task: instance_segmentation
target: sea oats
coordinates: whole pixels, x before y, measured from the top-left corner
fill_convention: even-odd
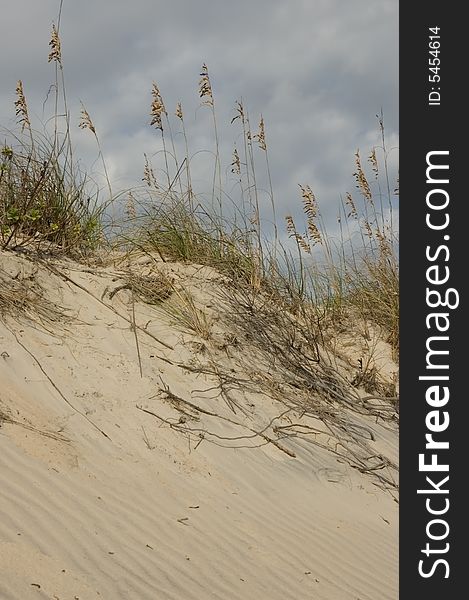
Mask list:
[[[318,214],[318,205],[314,194],[309,185],[304,186],[299,183],[303,202],[304,212],[307,218],[307,226],[308,234],[314,245],[322,242],[321,234],[317,226],[316,221]]]
[[[182,121],[183,121],[183,115],[182,106],[180,102],[178,102],[177,105],[175,115],[177,117]]]
[[[235,174],[240,175],[241,173],[241,167],[240,158],[237,150],[235,146],[233,153],[232,161],[231,166],[231,172]]]
[[[231,124],[238,119],[240,119],[243,124],[245,122],[244,107],[241,101],[236,101],[236,110],[237,114],[232,118],[231,123]]]
[[[374,147],[368,158],[369,163],[370,162],[372,166],[372,170],[374,174],[376,180],[378,177],[379,171],[375,148],[374,150]]]
[[[159,188],[153,169],[151,164],[146,153],[144,153],[145,162],[144,169],[144,175],[143,179],[149,187],[153,187],[158,190]]]
[[[16,91],[16,100],[14,104],[16,108],[16,115],[18,118],[18,122],[21,126],[23,132],[25,128],[30,129],[30,125],[31,127],[28,111],[26,100],[23,89],[23,85],[20,79],[17,84]]]
[[[358,219],[358,215],[355,203],[354,202],[352,195],[348,192],[347,191],[345,199],[345,203],[350,209],[349,213],[347,214],[347,218],[353,217],[356,221]]]
[[[162,116],[167,114],[160,91],[156,83],[153,83],[152,90],[152,99],[150,114],[152,118],[150,125],[163,131]]]
[[[310,238],[313,242],[313,245],[320,244],[322,243],[322,237],[319,229],[316,224],[316,223],[308,221],[308,233]]]
[[[265,134],[265,127],[263,118],[262,115],[260,120],[259,127],[259,132],[253,136],[253,140],[254,139],[258,142],[259,146],[259,148],[265,151],[267,150]]]
[[[82,129],[89,129],[92,133],[96,135],[96,131],[93,123],[89,114],[85,108],[83,104],[81,106],[81,118],[79,123],[79,127]]]
[[[209,106],[213,106],[213,96],[212,89],[207,66],[204,62],[200,75],[201,78],[199,82],[199,95],[202,99],[202,103]]]
[[[309,185],[304,186],[300,184],[298,184],[300,188],[304,206],[304,211],[309,219],[315,219],[317,216],[318,208],[316,199]]]
[[[60,64],[62,59],[61,50],[61,43],[59,35],[57,29],[53,23],[52,28],[51,39],[49,43],[51,50],[48,57],[48,62],[54,61]]]
[[[260,223],[260,219],[259,214],[257,211],[255,211],[251,213],[249,217],[249,221],[252,226],[256,228],[258,227]]]
[[[311,248],[310,246],[303,236],[298,233],[293,219],[291,215],[288,215],[285,217],[287,225],[286,226],[289,237],[295,238],[295,239],[299,245],[303,250],[305,252],[309,254],[311,253]]]
[[[373,231],[370,223],[366,218],[363,222],[365,230],[365,233],[369,239],[372,239],[373,237]]]
[[[355,178],[357,183],[357,187],[360,191],[366,200],[372,201],[372,195],[370,187],[367,179],[362,167],[361,161],[358,149],[355,155],[356,171],[353,175]]]
[[[135,204],[135,199],[131,191],[130,193],[129,191],[126,204],[126,213],[129,220],[135,220],[137,215],[136,211]]]

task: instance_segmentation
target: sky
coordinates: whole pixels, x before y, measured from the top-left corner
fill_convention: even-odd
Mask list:
[[[64,73],[76,157],[102,186],[102,166],[97,159],[96,143],[89,131],[79,130],[80,100],[84,103],[96,128],[114,191],[141,184],[145,153],[155,158],[157,173],[161,152],[161,134],[149,125],[152,81],[157,82],[169,114],[173,115],[178,101],[182,102],[192,158],[193,177],[202,186],[212,178],[214,141],[210,110],[199,105],[198,86],[201,64],[207,63],[214,94],[222,160],[222,174],[225,190],[235,198],[236,181],[229,168],[233,144],[241,145],[238,122],[231,125],[236,100],[243,99],[254,130],[262,113],[265,124],[271,175],[279,222],[286,214],[301,215],[301,205],[298,184],[310,185],[319,202],[323,217],[333,225],[342,193],[354,190],[354,154],[359,148],[365,161],[370,149],[381,144],[376,114],[383,110],[391,176],[397,176],[398,144],[398,0],[195,0],[79,0],[64,0],[60,28]],[[34,125],[45,123],[54,111],[51,101],[44,103],[54,76],[54,65],[47,62],[51,25],[57,22],[59,0],[18,0],[3,5],[0,26],[0,127],[15,130],[15,83],[21,78]],[[264,156],[260,150],[256,157],[263,206],[269,206],[268,184]],[[171,125],[178,150],[183,140],[176,118]]]

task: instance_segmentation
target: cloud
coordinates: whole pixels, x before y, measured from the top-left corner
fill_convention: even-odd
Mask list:
[[[79,99],[83,100],[98,130],[108,166],[117,187],[141,181],[144,153],[155,154],[160,147],[159,133],[148,128],[151,82],[157,81],[171,114],[179,100],[183,102],[192,150],[213,150],[213,137],[208,110],[199,108],[197,88],[201,63],[208,63],[215,96],[225,173],[229,174],[229,164],[233,141],[240,138],[236,123],[230,127],[235,99],[243,97],[255,127],[262,112],[265,121],[271,171],[279,215],[301,212],[297,183],[309,183],[317,195],[326,219],[333,221],[339,195],[353,188],[354,153],[358,147],[365,153],[380,141],[375,115],[383,108],[388,139],[398,145],[398,3],[394,0],[289,0],[240,0],[236,3],[220,0],[156,2],[152,0],[82,0],[78,2],[64,1],[61,28],[66,84],[73,125],[79,122]],[[0,124],[10,127],[14,124],[14,92],[17,79],[22,78],[31,110],[39,119],[45,119],[52,109],[50,103],[44,113],[42,106],[55,71],[47,61],[50,26],[57,19],[58,0],[18,0],[2,8],[0,63],[3,90],[0,94]],[[73,131],[78,154],[82,154],[84,164],[100,166],[87,131]],[[201,177],[209,176],[211,167],[203,166],[200,154],[194,162]],[[268,187],[265,172],[259,176],[261,187]],[[397,165],[394,159],[390,161],[394,177]],[[258,165],[262,168],[264,158],[260,155]],[[176,135],[177,145],[183,141]]]

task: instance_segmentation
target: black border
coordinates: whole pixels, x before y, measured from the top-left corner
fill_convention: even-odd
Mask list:
[[[469,254],[465,241],[469,239],[469,222],[466,218],[468,198],[468,186],[463,187],[467,169],[466,127],[462,86],[466,82],[468,70],[464,61],[467,51],[468,25],[462,15],[463,3],[429,1],[422,3],[400,3],[400,271],[401,283],[400,376],[401,385],[400,432],[400,598],[434,600],[466,597],[467,593],[466,575],[469,571],[466,559],[469,552],[466,546],[467,522],[465,511],[469,504],[465,489],[468,452],[466,442],[469,438],[467,408],[469,403],[468,380],[465,376],[469,371],[469,353],[466,347],[469,327],[465,312]],[[449,347],[449,377],[450,399],[445,410],[449,411],[450,425],[441,438],[449,441],[449,450],[441,451],[440,461],[449,462],[449,493],[450,507],[445,516],[450,528],[446,541],[450,544],[448,554],[438,556],[448,559],[450,576],[445,579],[446,569],[440,566],[430,578],[419,576],[418,568],[427,539],[425,528],[431,518],[425,508],[425,496],[417,494],[417,489],[426,488],[425,474],[419,472],[418,455],[425,450],[426,414],[430,409],[425,400],[425,392],[429,382],[418,381],[419,376],[425,374],[427,329],[424,317],[431,311],[426,304],[426,270],[429,264],[425,255],[427,245],[437,247],[443,235],[426,227],[426,195],[430,187],[426,182],[426,155],[433,150],[449,150],[449,185],[445,186],[450,195],[449,213],[450,223],[448,228],[450,257],[446,264],[450,266],[450,282],[446,285],[458,289],[460,300],[458,308],[450,310]],[[441,82],[436,86],[441,88],[441,106],[428,106],[428,94],[433,84],[428,82],[429,66],[428,27],[441,27]],[[441,479],[442,473],[435,473],[435,481]]]

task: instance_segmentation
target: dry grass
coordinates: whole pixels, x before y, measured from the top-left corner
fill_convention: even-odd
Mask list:
[[[206,313],[197,306],[196,301],[191,292],[183,289],[179,290],[175,289],[171,299],[162,306],[163,310],[169,314],[174,324],[196,335],[205,340],[210,339],[212,331],[212,320]]]
[[[12,276],[0,268],[0,320],[5,321],[9,318],[28,320],[48,325],[62,321],[65,317],[65,313],[54,303],[48,299],[43,289],[38,282],[35,274],[24,276],[18,275]]]
[[[125,277],[125,282],[109,293],[109,299],[121,290],[125,289],[129,290],[141,301],[150,305],[158,305],[170,297],[173,292],[173,286],[174,280],[162,272],[155,273],[148,275],[137,274],[130,270]]]
[[[399,353],[399,277],[397,259],[394,257],[388,260],[384,259],[376,260],[365,260],[361,268],[347,274],[349,282],[349,291],[346,297],[347,302],[358,309],[360,315],[380,327],[386,340],[393,348],[397,360]]]

